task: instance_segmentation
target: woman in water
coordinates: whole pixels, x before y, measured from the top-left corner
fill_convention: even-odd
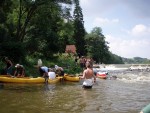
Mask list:
[[[94,74],[93,70],[89,62],[87,62],[86,65],[87,70],[86,68],[83,72],[83,76],[79,77],[82,79],[84,79],[83,86],[83,88],[92,88],[93,84],[93,79],[94,77],[94,82],[96,82],[96,78]]]

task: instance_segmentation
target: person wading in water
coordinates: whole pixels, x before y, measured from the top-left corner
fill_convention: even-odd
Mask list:
[[[94,82],[96,82],[96,78],[94,74],[93,70],[89,62],[87,62],[86,65],[87,70],[86,68],[83,72],[83,76],[79,77],[82,79],[84,79],[83,86],[83,88],[92,88]],[[94,81],[93,83],[93,79],[94,77]]]

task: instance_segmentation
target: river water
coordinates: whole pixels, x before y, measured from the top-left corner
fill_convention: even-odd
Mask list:
[[[117,80],[111,80],[107,79],[107,80],[97,78],[97,82],[94,85],[92,89],[85,90],[81,88],[83,81],[77,82],[67,82],[47,85],[43,84],[4,84],[4,87],[0,87],[0,113],[139,113],[141,109],[145,106],[150,103],[150,71],[141,71],[139,70],[129,71],[125,65],[120,66],[116,65],[112,65],[111,69],[106,67],[105,69],[108,69],[108,76],[117,76]]]

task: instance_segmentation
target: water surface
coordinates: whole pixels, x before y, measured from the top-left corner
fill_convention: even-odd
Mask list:
[[[109,76],[114,75],[118,77],[117,80],[104,80],[98,78],[92,89],[86,90],[82,89],[82,81],[78,82],[69,82],[54,84],[44,85],[46,84],[4,84],[4,87],[0,89],[0,112],[3,113],[92,113],[139,113],[141,109],[145,106],[150,103],[150,73],[146,71],[134,71],[115,69],[117,70],[109,70]]]

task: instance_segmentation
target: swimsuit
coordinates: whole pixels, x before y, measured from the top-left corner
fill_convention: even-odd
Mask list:
[[[93,84],[93,80],[91,79],[85,79],[83,83],[83,88],[92,88]]]

